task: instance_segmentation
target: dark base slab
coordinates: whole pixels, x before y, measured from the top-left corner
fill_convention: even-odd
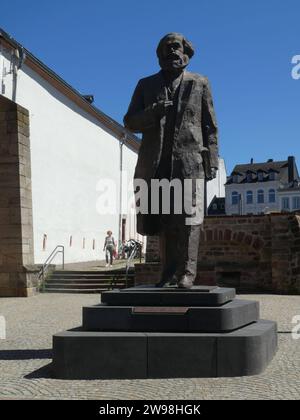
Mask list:
[[[234,299],[236,295],[235,289],[229,288],[194,286],[193,288],[188,290],[171,287],[167,288],[163,288],[145,287],[120,290],[115,290],[102,293],[101,300],[104,303],[110,306],[182,306],[188,307],[195,306],[220,306]]]
[[[122,333],[69,331],[58,334],[53,337],[53,371],[56,378],[65,379],[116,379],[218,377],[229,377],[259,374],[264,370],[276,352],[277,346],[277,331],[276,323],[269,321],[259,321],[233,332],[223,334],[199,333]]]
[[[87,307],[83,307],[83,329],[86,331],[103,331],[152,332],[227,332],[235,330],[259,320],[259,303],[254,301],[239,300],[237,299],[221,306],[209,307],[121,307],[102,305]]]

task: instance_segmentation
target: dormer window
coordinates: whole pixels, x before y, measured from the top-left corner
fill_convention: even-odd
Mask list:
[[[239,176],[236,174],[234,174],[233,177],[233,183],[238,183],[239,181]]]
[[[250,172],[251,173],[247,173],[247,181],[248,183],[252,182],[253,178],[252,177],[252,173]]]
[[[271,171],[269,174],[269,180],[271,181],[275,181],[276,177],[276,176],[275,172]]]
[[[264,180],[264,175],[262,171],[259,171],[258,174],[258,180],[259,182],[263,182]]]

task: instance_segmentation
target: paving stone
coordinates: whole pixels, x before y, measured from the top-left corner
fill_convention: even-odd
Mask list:
[[[260,301],[261,318],[273,320],[278,323],[279,337],[279,349],[275,357],[264,373],[258,376],[239,378],[121,380],[109,380],[76,381],[52,379],[49,367],[51,361],[52,335],[60,331],[76,327],[81,324],[82,307],[99,304],[99,297],[95,295],[59,295],[39,295],[27,299],[21,298],[0,298],[0,314],[6,317],[7,325],[7,340],[0,340],[0,399],[87,399],[102,400],[109,399],[128,400],[159,399],[172,400],[176,399],[215,400],[219,399],[224,400],[234,399],[238,400],[275,399],[300,399],[300,341],[292,338],[291,331],[294,326],[291,319],[300,313],[300,296],[258,295],[245,295],[238,298]]]

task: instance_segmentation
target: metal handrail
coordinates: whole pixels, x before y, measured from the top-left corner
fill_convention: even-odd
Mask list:
[[[43,286],[44,288],[45,280],[45,274],[46,274],[49,267],[54,258],[60,253],[62,254],[62,268],[64,271],[65,261],[65,247],[62,245],[58,245],[53,251],[47,259],[41,268],[39,272],[38,277],[40,280],[42,277]]]
[[[134,245],[131,253],[128,259],[127,258],[126,269],[126,278],[125,276],[126,282],[126,289],[128,286],[128,275],[131,261],[133,260],[136,255],[136,250],[137,252],[138,247],[140,247],[140,263],[142,259],[142,243],[141,243],[138,241],[134,240]]]

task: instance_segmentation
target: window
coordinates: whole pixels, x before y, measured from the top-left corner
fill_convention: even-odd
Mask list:
[[[293,210],[299,210],[300,208],[300,197],[293,197]]]
[[[217,204],[213,204],[212,208],[214,209],[212,210],[216,210],[214,211],[218,210],[218,208]]]
[[[233,192],[232,195],[232,205],[238,205],[239,201],[239,196],[238,192]]]
[[[276,201],[276,193],[274,189],[270,189],[272,190],[269,190],[269,203],[275,203]]]
[[[234,175],[233,178],[233,183],[238,183],[239,181],[239,176],[238,175]]]
[[[258,181],[261,182],[265,179],[264,178],[263,172],[258,172]]]
[[[264,202],[264,192],[263,190],[259,190],[257,194],[257,200],[258,204],[263,204]]]
[[[248,173],[247,176],[247,181],[248,183],[252,182],[252,173]]]
[[[253,192],[251,191],[247,191],[246,196],[246,203],[249,204],[253,204]]]
[[[275,172],[270,172],[269,175],[269,179],[270,181],[274,181],[275,179]]]
[[[288,197],[284,197],[283,199],[282,197],[282,210],[289,210],[290,208],[290,199]]]

